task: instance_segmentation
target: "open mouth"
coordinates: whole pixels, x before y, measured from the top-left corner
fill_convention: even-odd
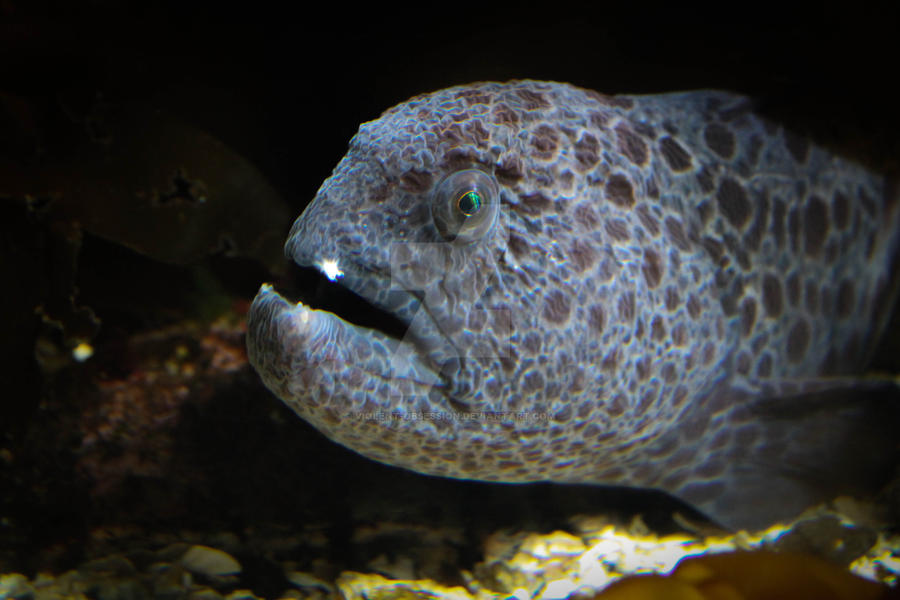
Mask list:
[[[331,312],[345,321],[361,327],[376,330],[394,339],[403,339],[409,326],[392,313],[377,306],[340,283],[340,279],[334,281],[325,276],[318,268],[303,267],[292,264],[288,275],[285,279],[283,285],[276,286],[278,292],[288,300],[294,302],[301,301],[310,308]]]
[[[364,279],[355,271],[339,277],[336,269],[326,264],[319,267],[292,266],[288,276],[282,279],[277,290],[270,284],[263,284],[249,308],[247,324],[248,358],[268,387],[279,395],[297,398],[332,397],[350,384],[341,383],[346,373],[366,374],[363,379],[402,383],[407,393],[430,394],[435,386],[446,387],[449,374],[442,367],[444,361],[435,361],[436,343],[443,339],[428,332],[424,334],[404,321],[407,312],[415,313],[419,299],[405,290],[389,291],[384,302],[397,301],[398,311],[383,308],[353,291],[357,285],[370,286],[380,293],[374,283],[386,283],[379,272],[363,272]]]

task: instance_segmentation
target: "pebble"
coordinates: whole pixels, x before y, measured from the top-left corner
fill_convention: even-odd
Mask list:
[[[241,572],[241,567],[238,561],[226,552],[206,546],[194,545],[187,550],[179,562],[182,566],[194,573],[200,574],[211,577],[216,576],[234,575]]]

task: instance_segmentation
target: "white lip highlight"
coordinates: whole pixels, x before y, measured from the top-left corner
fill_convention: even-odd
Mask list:
[[[316,265],[324,275],[334,282],[338,278],[342,277],[344,273],[338,266],[338,261],[334,259],[325,259],[318,262]]]

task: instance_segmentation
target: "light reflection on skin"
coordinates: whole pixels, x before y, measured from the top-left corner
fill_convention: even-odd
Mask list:
[[[335,259],[324,259],[317,265],[326,277],[333,281],[344,275],[343,271],[338,266],[338,261]]]

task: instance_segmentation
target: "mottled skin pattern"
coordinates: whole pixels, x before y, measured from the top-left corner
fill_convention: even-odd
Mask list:
[[[411,324],[403,341],[286,300],[265,285],[252,306],[248,335],[250,358],[270,390],[326,435],[372,459],[435,475],[505,482],[587,482],[660,488],[682,497],[730,526],[757,526],[792,515],[808,504],[868,483],[833,476],[849,452],[869,451],[889,455],[883,467],[893,467],[897,447],[858,448],[881,435],[872,419],[885,419],[884,406],[835,400],[828,390],[854,387],[845,380],[827,382],[820,375],[859,372],[892,302],[891,265],[898,248],[898,204],[895,189],[882,179],[755,116],[748,100],[730,93],[705,91],[647,96],[608,96],[554,82],[475,83],[416,97],[361,126],[346,155],[291,231],[285,252],[302,266],[336,258],[345,276],[338,282]],[[497,222],[477,240],[449,243],[438,234],[430,208],[435,188],[446,175],[467,168],[481,169],[499,189]]]

